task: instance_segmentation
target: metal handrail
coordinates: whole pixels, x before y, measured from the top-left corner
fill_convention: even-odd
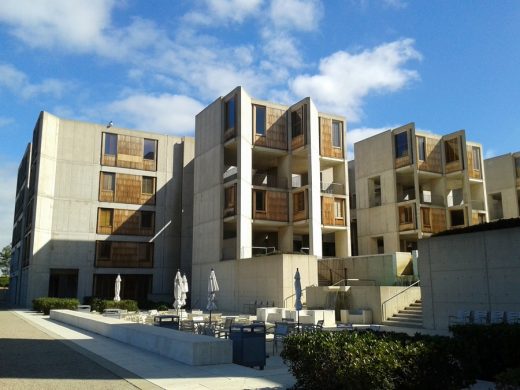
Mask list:
[[[417,281],[413,283],[407,287],[403,290],[397,293],[383,302],[381,306],[382,306],[382,320],[385,321],[386,319],[386,307],[385,305],[391,300],[400,295],[412,287],[413,287],[421,282],[418,279]]]
[[[290,298],[295,297],[296,293],[293,294],[289,296],[284,299],[284,303],[283,307],[286,308],[287,302]],[[317,286],[313,284],[313,285],[308,286],[302,289],[302,298],[304,293],[305,291],[306,293],[307,288],[311,287],[315,287]]]

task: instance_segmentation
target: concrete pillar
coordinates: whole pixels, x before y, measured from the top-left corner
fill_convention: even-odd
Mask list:
[[[282,251],[284,253],[289,253],[293,251],[293,228],[292,226],[288,226],[286,227],[282,227],[278,229],[278,244],[279,248],[278,249]]]
[[[351,254],[350,235],[348,230],[344,230],[335,232],[335,241],[336,257],[349,257]]]
[[[322,258],[322,243],[321,220],[321,194],[320,171],[319,129],[319,117],[317,108],[310,99],[306,99],[308,104],[307,142],[308,156],[309,199],[309,242],[310,254]]]

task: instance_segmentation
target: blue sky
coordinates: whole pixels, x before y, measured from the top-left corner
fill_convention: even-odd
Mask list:
[[[320,110],[345,115],[348,122],[347,139],[352,142],[402,124],[415,121],[417,128],[443,134],[465,128],[469,139],[483,144],[486,157],[520,150],[520,0],[487,1],[327,0],[156,0],[152,1],[116,0],[1,0],[0,6],[0,156],[0,247],[9,242],[12,226],[16,169],[40,111],[45,110],[61,117],[103,123],[111,120],[118,126],[182,135],[193,135],[194,115],[216,98],[241,84],[255,97],[283,103],[293,102],[310,95]]]

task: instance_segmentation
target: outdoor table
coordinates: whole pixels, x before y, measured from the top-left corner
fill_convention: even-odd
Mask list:
[[[179,328],[179,316],[175,315],[158,315],[154,317],[154,324],[155,326],[172,328],[178,330]]]

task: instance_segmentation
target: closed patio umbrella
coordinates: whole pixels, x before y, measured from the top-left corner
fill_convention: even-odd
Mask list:
[[[210,274],[208,282],[208,303],[206,309],[209,311],[210,315],[209,321],[211,326],[211,313],[213,310],[217,309],[217,306],[215,300],[216,292],[218,292],[219,288],[215,273],[213,268],[212,267]]]
[[[120,296],[121,288],[121,280],[120,274],[118,274],[115,281],[115,295],[113,300],[116,302],[122,301],[121,300]]]
[[[182,306],[185,306],[187,302],[187,293],[189,292],[188,281],[186,275],[184,274],[182,278],[182,293],[181,298],[182,302]]]
[[[295,308],[297,312],[297,325],[299,328],[299,311],[303,308],[301,300],[302,296],[302,290],[300,276],[299,269],[297,268],[294,278],[295,296]]]
[[[177,311],[177,315],[178,314],[178,310],[182,307],[182,300],[181,302],[182,296],[182,279],[180,271],[178,270],[175,276],[174,281],[174,296],[175,300],[173,306]]]

